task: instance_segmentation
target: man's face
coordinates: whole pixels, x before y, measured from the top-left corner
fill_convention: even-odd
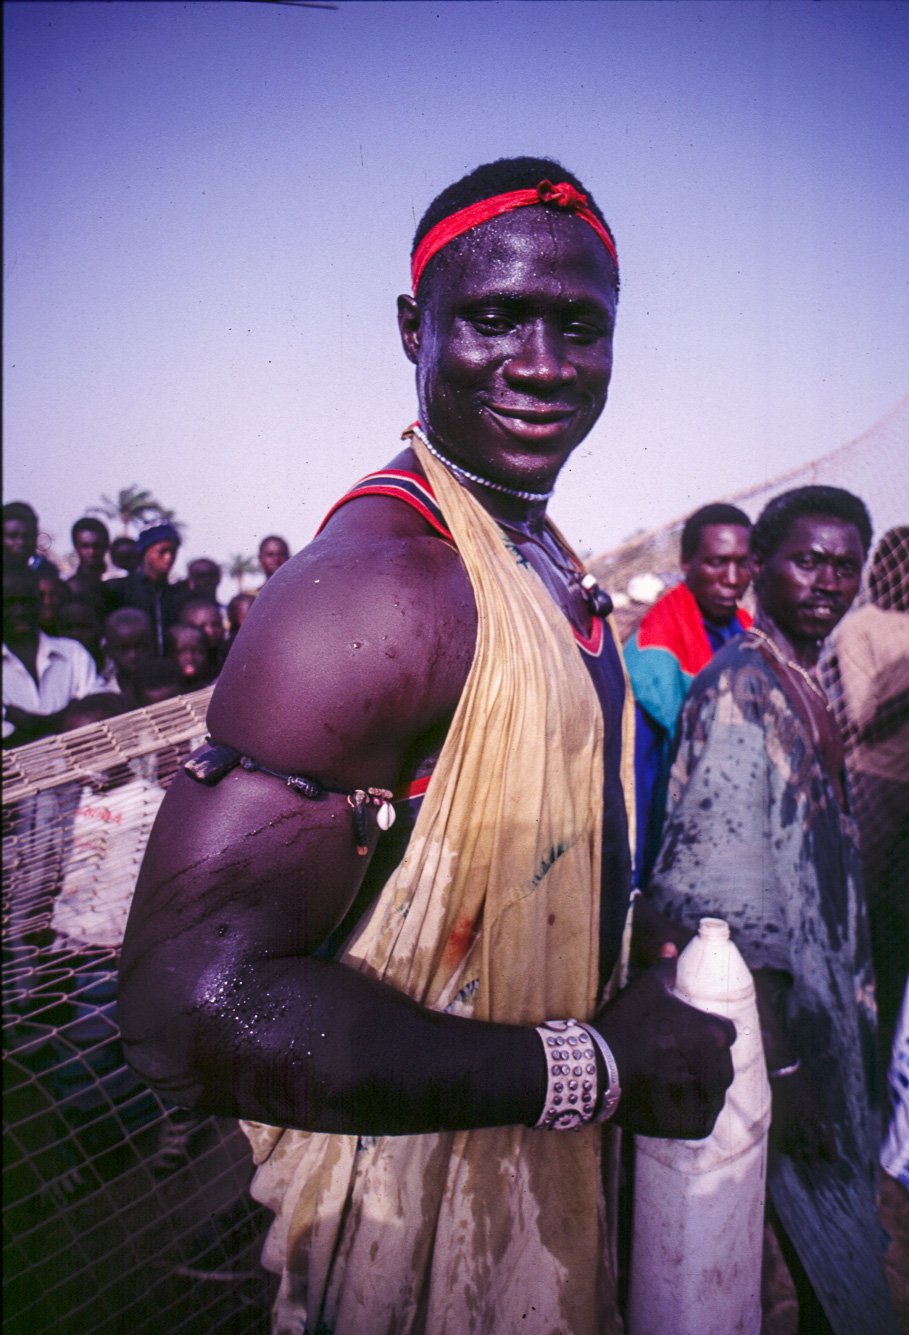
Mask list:
[[[176,556],[179,544],[172,540],[162,540],[151,545],[145,552],[142,559],[144,571],[151,580],[162,583],[166,582]]]
[[[74,546],[81,569],[103,574],[105,566],[105,559],[108,545],[102,535],[89,529],[75,531]]]
[[[39,578],[39,624],[41,629],[49,634],[57,634],[56,619],[66,592],[61,581],[53,575],[44,575]]]
[[[261,545],[259,552],[259,561],[267,580],[289,559],[289,551],[287,545],[281,540],[276,538],[267,540]]]
[[[444,249],[434,262],[440,266],[424,278],[418,305],[405,296],[399,300],[399,321],[405,353],[416,363],[421,422],[435,444],[455,462],[503,484],[538,491],[547,489],[572,451],[590,431],[605,405],[612,369],[612,343],[616,309],[615,272],[607,250],[588,225],[576,218],[532,207],[485,222]]]
[[[864,555],[858,530],[853,524],[823,515],[808,515],[796,520],[774,554],[764,563],[753,557],[750,564],[760,607],[783,631],[793,644],[816,642],[826,637],[844,616],[859,589]]]
[[[3,634],[4,642],[11,646],[25,642],[37,640],[38,631],[39,597],[34,582],[15,574],[7,574],[4,579],[3,592]]]
[[[216,649],[224,640],[224,625],[218,607],[201,605],[196,607],[186,608],[181,614],[181,620],[204,631],[209,648]]]
[[[14,564],[23,565],[35,554],[37,543],[37,529],[23,519],[4,519],[3,528],[4,556]]]
[[[682,564],[686,584],[693,595],[705,619],[714,625],[723,626],[730,624],[734,617],[737,607],[749,584],[749,574],[747,564],[749,530],[740,525],[730,524],[705,525],[700,531],[698,547],[690,561]]]
[[[220,569],[214,562],[199,560],[191,563],[188,570],[189,583],[194,592],[213,598],[220,581],[221,573]]]
[[[106,638],[105,648],[118,673],[128,677],[132,677],[139,666],[150,659],[152,655],[152,640],[150,630],[138,625],[134,628],[115,631]]]

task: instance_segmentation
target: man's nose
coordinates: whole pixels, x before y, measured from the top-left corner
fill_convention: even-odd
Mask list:
[[[578,376],[575,367],[565,355],[565,346],[561,331],[553,329],[547,321],[535,321],[526,331],[519,350],[505,363],[504,372],[507,379],[517,386],[538,385],[545,388],[552,388],[572,382]]]

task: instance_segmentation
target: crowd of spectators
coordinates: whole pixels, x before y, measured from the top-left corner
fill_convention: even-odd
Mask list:
[[[189,562],[185,579],[171,580],[181,541],[178,529],[169,522],[154,523],[135,538],[120,536],[112,541],[103,521],[84,515],[70,530],[77,568],[67,577],[38,549],[39,521],[32,506],[17,500],[3,506],[4,578],[3,645],[3,746],[17,746],[82,724],[91,713],[86,701],[115,696],[98,702],[97,717],[146,706],[210,685],[216,679],[256,593],[239,593],[224,606],[217,598],[223,570],[216,561],[204,556]],[[291,557],[285,539],[271,534],[260,542],[259,561],[266,580]]]

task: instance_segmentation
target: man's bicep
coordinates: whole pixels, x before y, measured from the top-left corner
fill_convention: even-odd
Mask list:
[[[351,810],[344,795],[329,793],[309,799],[274,778],[235,769],[211,789],[179,774],[165,798],[154,826],[139,878],[123,954],[175,951],[202,962],[229,953],[231,957],[312,953],[344,916],[362,879],[368,858],[357,854]]]

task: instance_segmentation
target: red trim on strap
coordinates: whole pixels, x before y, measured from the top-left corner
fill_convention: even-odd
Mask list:
[[[587,207],[587,197],[566,182],[554,185],[545,179],[535,188],[507,192],[473,204],[443,219],[424,236],[413,256],[412,265],[413,290],[416,294],[419,279],[427,263],[435,254],[456,237],[488,220],[518,208],[537,205],[553,206],[570,212],[587,223],[602,240],[617,267],[617,253],[613,240],[600,221]]]
[[[424,795],[429,785],[432,775],[427,775],[402,788],[395,790],[393,798],[393,802],[399,802]]]
[[[579,646],[593,657],[599,657],[604,641],[604,620],[600,617],[594,615],[590,637],[583,636],[578,630],[574,628],[574,634]]]

